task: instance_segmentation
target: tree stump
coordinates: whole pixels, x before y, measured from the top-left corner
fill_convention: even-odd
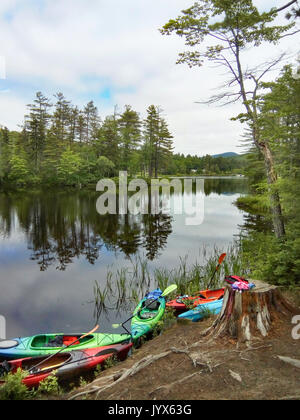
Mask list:
[[[240,343],[250,344],[255,339],[267,336],[272,324],[284,317],[287,317],[292,314],[297,313],[297,311],[282,295],[278,287],[254,280],[248,280],[256,284],[255,288],[241,293],[232,289],[229,285],[226,288],[222,309],[218,317],[215,321],[212,326],[205,331],[203,335],[209,335],[214,338],[228,336],[234,338]]]

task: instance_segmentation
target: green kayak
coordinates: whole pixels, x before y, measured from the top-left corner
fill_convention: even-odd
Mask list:
[[[156,300],[150,299],[145,298],[141,300],[134,312],[134,315],[131,322],[131,332],[133,341],[137,340],[140,337],[149,333],[160,320],[163,316],[165,311],[166,302],[164,297],[160,297]]]
[[[49,355],[53,354],[73,343],[75,343],[64,351],[87,349],[111,345],[124,342],[130,340],[131,336],[127,334],[96,333],[90,334],[82,338],[82,334],[74,334],[70,335],[59,333],[57,334],[42,334],[29,337],[17,338],[10,340],[0,340],[0,359],[15,359],[38,356]]]

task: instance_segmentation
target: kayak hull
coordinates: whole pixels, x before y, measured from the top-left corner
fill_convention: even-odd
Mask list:
[[[221,288],[214,290],[206,290],[200,291],[194,296],[179,297],[166,303],[166,306],[172,308],[178,312],[186,311],[188,305],[193,305],[195,308],[199,305],[217,300],[223,297],[225,292],[225,288]]]
[[[97,333],[91,334],[79,341],[76,341],[76,337],[78,340],[83,334],[75,334],[69,335],[60,333],[58,334],[42,334],[29,337],[17,338],[10,340],[0,340],[0,360],[5,360],[20,359],[30,357],[49,355],[56,353],[61,350],[64,352],[72,350],[82,350],[121,343],[130,339],[130,334],[123,334]],[[57,337],[63,343],[60,345],[54,345],[49,348],[49,343]],[[66,349],[63,348],[75,341],[75,343],[75,344]]]
[[[179,315],[178,318],[183,319],[188,319],[194,322],[196,322],[206,317],[211,315],[215,315],[220,313],[223,305],[223,299],[219,299],[221,300],[216,300],[212,302],[206,303],[199,305],[194,309],[185,312]]]
[[[75,350],[60,354],[47,361],[48,356],[27,358],[15,360],[8,363],[11,373],[16,373],[18,369],[29,371],[30,375],[23,379],[23,383],[29,388],[37,387],[40,383],[52,374],[54,374],[59,380],[63,380],[83,374],[103,364],[108,359],[113,356],[115,356],[120,360],[124,360],[127,356],[132,346],[132,343],[125,343],[108,346],[103,346],[91,349]],[[38,364],[40,364],[37,368],[37,372],[30,372],[31,369]],[[5,381],[0,379],[0,386]]]
[[[147,319],[141,319],[140,314],[141,309],[143,314],[143,305],[147,298],[142,299],[137,307],[134,312],[135,315],[132,320],[131,325],[131,331],[133,342],[142,336],[149,334],[161,319],[165,313],[166,302],[164,297],[161,297],[156,300],[159,307],[158,308],[155,315],[151,318]]]

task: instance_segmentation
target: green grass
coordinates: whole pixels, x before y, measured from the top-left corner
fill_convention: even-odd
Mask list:
[[[232,245],[227,250],[215,248],[209,252],[204,246],[200,251],[201,264],[198,261],[190,262],[187,255],[181,256],[177,266],[171,269],[161,267],[151,270],[149,266],[149,262],[137,256],[135,260],[131,261],[131,266],[120,268],[115,272],[110,268],[107,273],[107,278],[101,288],[96,280],[94,288],[95,317],[99,320],[102,313],[109,309],[131,312],[148,291],[158,287],[164,291],[170,284],[177,284],[177,289],[174,295],[192,294],[205,289],[209,286],[213,289],[224,286],[224,277],[229,274],[242,275],[246,275],[247,271],[242,263],[242,250],[236,245]],[[219,257],[225,250],[227,255],[220,268],[215,274],[212,283],[211,281],[217,265]],[[169,295],[167,300],[172,299],[172,295]]]

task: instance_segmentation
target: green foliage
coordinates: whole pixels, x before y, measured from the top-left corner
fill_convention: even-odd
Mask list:
[[[84,387],[89,383],[82,377],[80,377],[80,382],[79,383],[80,387]]]
[[[0,400],[24,400],[32,398],[32,392],[28,390],[28,389],[22,382],[25,377],[28,376],[28,373],[19,369],[15,374],[9,373],[3,378],[5,382],[4,385],[0,386]]]
[[[252,232],[249,236],[242,241],[243,257],[243,262],[251,272],[251,277],[255,279],[262,279],[267,281],[272,284],[277,284],[286,286],[299,284],[300,264],[300,239],[288,239],[283,242],[277,240],[271,233],[267,235],[265,233],[257,232]]]
[[[113,355],[114,356],[112,356],[105,360],[104,364],[100,364],[96,366],[96,368],[94,372],[94,376],[97,377],[102,373],[102,371],[110,368],[114,366],[118,363],[118,361],[117,357]]]
[[[71,104],[60,91],[55,96],[55,106],[39,91],[32,105],[28,105],[29,113],[25,117],[25,123],[21,133],[11,132],[6,128],[0,128],[0,183],[9,186],[41,184],[53,185],[80,186],[95,184],[103,177],[115,178],[120,170],[128,170],[130,178],[139,175],[147,180],[154,176],[202,174],[207,175],[242,173],[245,165],[244,156],[216,157],[208,156],[200,157],[173,153],[173,137],[159,107],[152,105],[147,109],[147,116],[144,122],[130,105],[126,105],[123,113],[115,113],[106,117],[102,123],[99,117],[97,109],[91,101],[81,110]]]
[[[104,370],[105,368],[105,370],[110,368],[114,366],[118,363],[118,361],[117,357],[113,355],[114,356],[112,356],[105,360],[103,367]]]
[[[41,395],[57,395],[61,394],[62,391],[58,383],[58,379],[56,375],[54,370],[52,373],[39,384],[38,393]]]
[[[83,163],[80,155],[74,152],[69,148],[64,152],[62,154],[60,160],[57,166],[57,178],[61,184],[73,186],[78,185],[80,181],[79,176],[81,170],[83,165]]]
[[[295,25],[295,23],[279,26],[274,25],[273,21],[276,16],[275,10],[268,13],[259,13],[258,9],[254,6],[252,0],[225,1],[221,0],[203,0],[194,3],[190,8],[183,10],[181,15],[176,19],[169,20],[160,31],[164,35],[170,35],[174,33],[179,36],[185,38],[185,44],[192,48],[185,52],[179,54],[178,63],[187,63],[190,67],[197,66],[201,66],[205,60],[212,61],[220,60],[220,64],[224,58],[224,53],[229,50],[228,45],[234,46],[231,50],[236,46],[241,50],[251,46],[259,46],[263,41],[276,43],[280,38],[284,34]],[[210,39],[210,44],[206,43],[207,39]]]
[[[8,177],[9,181],[13,184],[18,185],[24,185],[30,182],[31,176],[30,172],[29,165],[24,154],[25,153],[19,152],[18,155],[15,149],[10,159],[10,171]]]
[[[275,186],[280,194],[287,235],[281,240],[276,239],[271,228],[262,232],[249,231],[242,241],[244,263],[251,269],[251,275],[276,284],[293,285],[299,283],[300,273],[299,251],[300,213],[300,114],[300,80],[293,77],[291,66],[285,66],[276,82],[263,84],[266,92],[261,98],[260,104],[261,112],[259,120],[261,127],[261,138],[268,138],[274,158],[275,168],[279,176]],[[260,162],[257,158],[257,152],[252,149],[249,154],[251,158],[249,162],[250,169],[246,168],[245,172],[250,174],[249,178],[252,194],[238,199],[237,204],[242,208],[266,221],[272,218],[270,202],[265,178],[260,171]],[[255,166],[258,170],[255,177]]]

